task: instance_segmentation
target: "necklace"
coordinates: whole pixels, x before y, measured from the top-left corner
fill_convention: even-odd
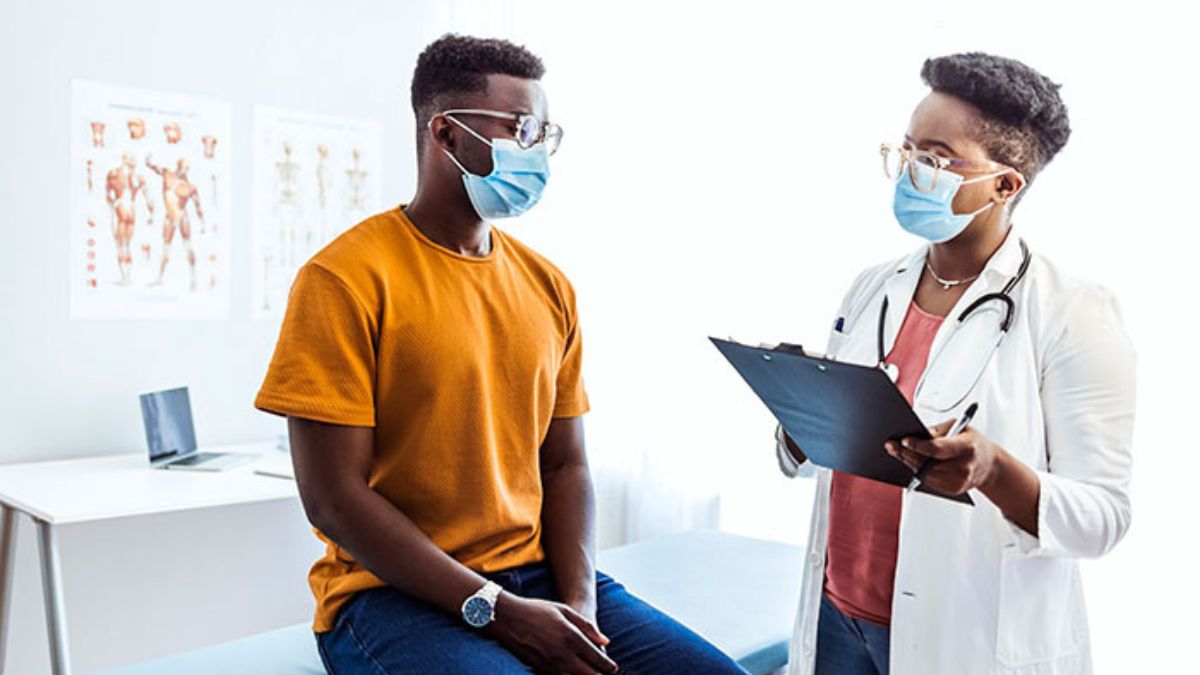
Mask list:
[[[971,282],[978,278],[981,275],[978,273],[967,278],[956,280],[950,280],[940,277],[936,272],[927,258],[925,265],[926,268],[938,284],[939,283],[944,289],[948,291],[954,287]]]

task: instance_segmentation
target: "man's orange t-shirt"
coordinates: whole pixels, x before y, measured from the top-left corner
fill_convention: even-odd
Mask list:
[[[363,221],[331,243],[300,270],[293,285],[278,344],[255,405],[265,411],[334,424],[374,427],[374,454],[368,483],[415,523],[440,548],[472,570],[490,572],[541,561],[542,486],[538,453],[553,418],[581,416],[589,408],[581,377],[581,347],[573,289],[564,275],[545,259],[498,229],[492,228],[492,252],[482,259],[459,255],[428,240],[398,208]],[[327,551],[310,572],[309,581],[317,602],[314,631],[331,631],[339,608],[357,592],[386,584],[318,531]]]

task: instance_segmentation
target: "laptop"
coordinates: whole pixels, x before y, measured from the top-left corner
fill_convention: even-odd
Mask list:
[[[188,389],[183,387],[163,391],[147,393],[139,396],[148,447],[151,467],[161,469],[208,471],[221,471],[250,461],[255,456],[243,453],[198,452]]]

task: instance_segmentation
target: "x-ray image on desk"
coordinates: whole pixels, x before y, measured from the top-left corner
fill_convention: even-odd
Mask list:
[[[144,394],[139,397],[151,462],[169,457],[183,455],[196,451],[197,445],[188,389],[183,387]]]

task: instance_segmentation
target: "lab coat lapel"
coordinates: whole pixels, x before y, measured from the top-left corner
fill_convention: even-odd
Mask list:
[[[883,330],[883,356],[890,354],[909,307],[922,274],[923,264],[928,248],[923,246],[898,268],[886,281],[884,287],[884,295],[887,299],[888,308]],[[872,334],[872,350],[877,350],[877,332]],[[877,318],[879,310],[875,309],[875,315]]]
[[[1019,238],[1011,228],[1005,241],[989,260],[979,278],[975,280],[961,296],[943,322],[936,334],[932,343],[928,358],[932,360],[946,340],[957,329],[959,316],[977,299],[987,294],[1000,292],[1008,281],[1017,274],[1022,258]],[[988,349],[993,345],[980,345],[979,349]]]

